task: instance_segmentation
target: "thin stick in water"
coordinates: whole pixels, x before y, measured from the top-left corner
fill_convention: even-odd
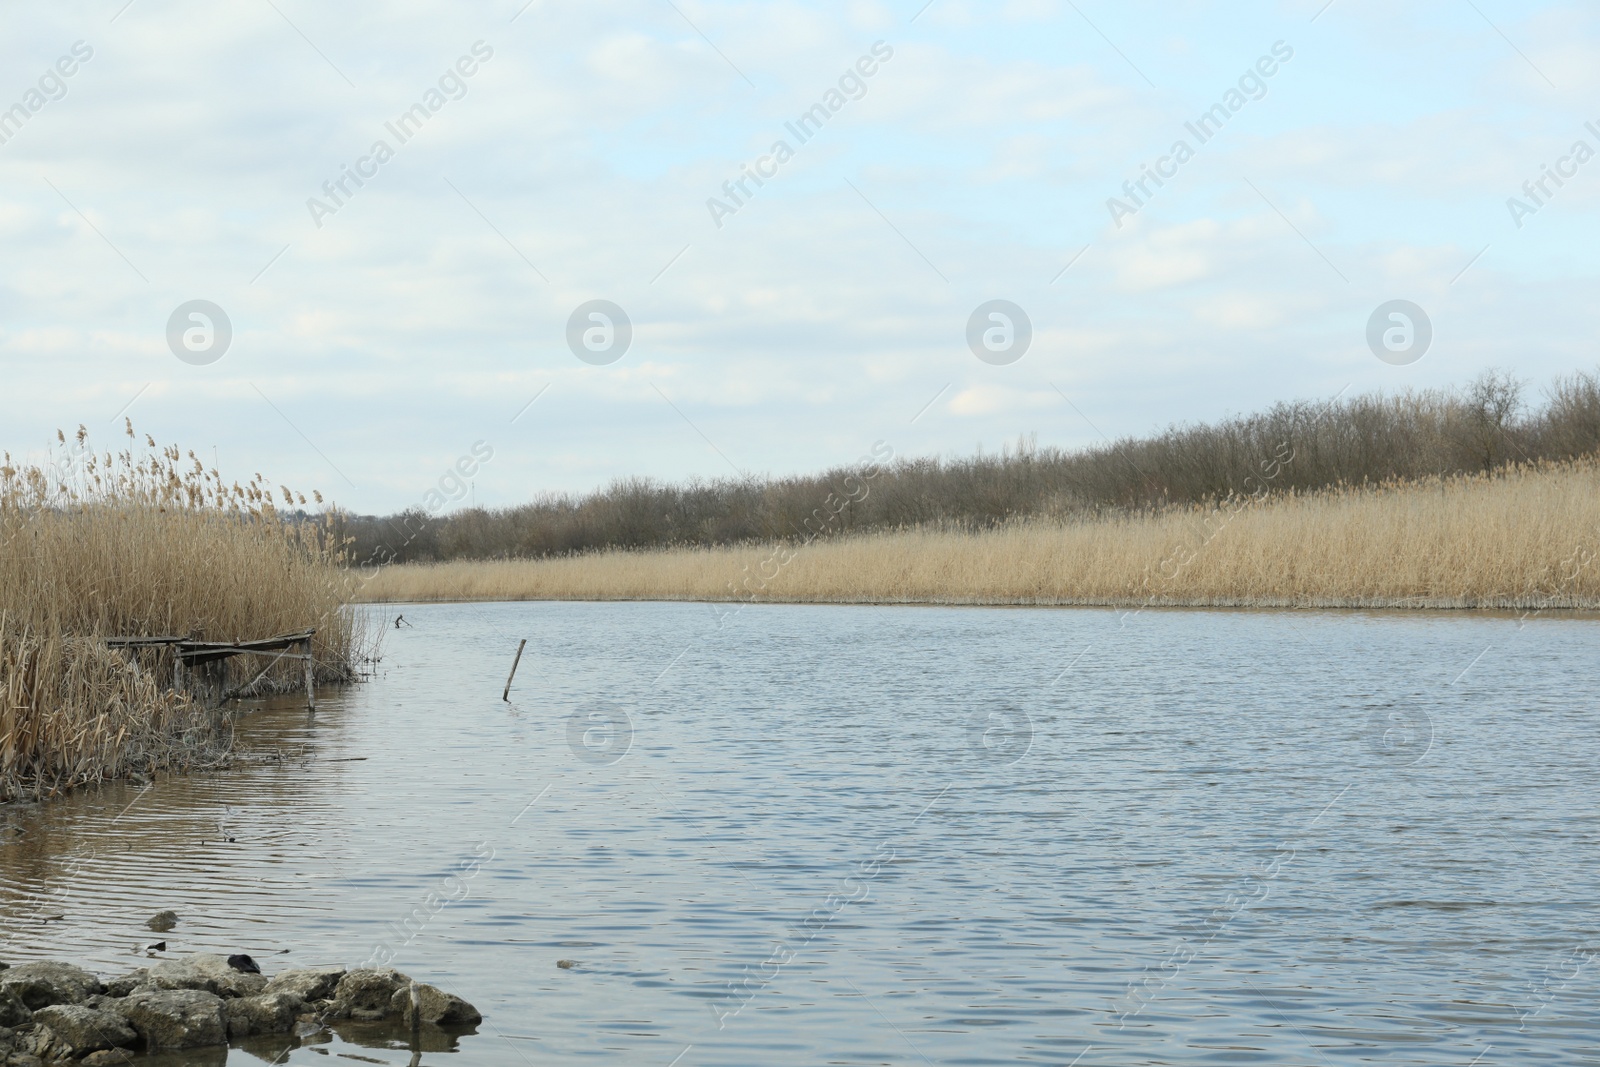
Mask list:
[[[526,644],[526,639],[521,639],[513,664],[504,689],[502,699],[507,702],[509,701],[509,691]]]

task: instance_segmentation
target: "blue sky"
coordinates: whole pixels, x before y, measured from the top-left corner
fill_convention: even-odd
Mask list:
[[[479,440],[495,451],[476,476],[476,501],[493,506],[637,475],[668,479],[811,470],[854,459],[880,438],[904,456],[994,449],[1024,433],[1067,447],[1299,398],[1453,384],[1495,365],[1536,383],[1595,364],[1594,243],[1600,160],[1588,162],[1517,228],[1505,202],[1600,123],[1600,16],[1581,6],[1454,2],[1122,3],[1038,0],[799,3],[614,2],[400,3],[353,13],[300,0],[241,0],[215,5],[116,0],[5,14],[0,108],[20,102],[61,59],[74,69],[0,149],[0,445],[36,457],[61,426],[112,444],[124,411],[139,429],[215,457],[228,475],[262,474],[366,512],[412,506]],[[1293,51],[1252,99],[1119,229],[1106,205],[1279,42]],[[1430,315],[1435,339],[1423,359],[1402,367],[1379,361],[1365,344],[1367,317],[1389,299],[1412,300]],[[965,342],[968,315],[991,298],[1016,302],[1034,323],[1031,348],[1009,366],[980,362]],[[631,348],[610,365],[581,362],[567,346],[568,316],[593,298],[620,304],[634,325]],[[177,359],[165,335],[170,315],[189,300],[214,301],[233,324],[229,350],[204,366]],[[805,145],[784,130],[880,42],[894,53]],[[718,228],[706,202],[783,137],[795,154]],[[478,45],[484,58],[404,145],[384,130]],[[386,136],[395,155],[318,226],[307,203]]]

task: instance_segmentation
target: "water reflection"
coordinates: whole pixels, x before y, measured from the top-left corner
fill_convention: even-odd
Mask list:
[[[235,1041],[230,1049],[221,1047],[162,1052],[143,1056],[138,1062],[149,1067],[201,1067],[231,1063],[236,1067],[251,1063],[282,1064],[295,1061],[295,1054],[303,1050],[308,1053],[368,1063],[421,1065],[425,1054],[449,1054],[462,1051],[464,1039],[470,1041],[475,1028],[449,1032],[436,1027],[423,1027],[414,1033],[405,1028],[388,1024],[344,1021],[321,1026],[306,1025],[301,1033],[281,1035],[258,1035]]]

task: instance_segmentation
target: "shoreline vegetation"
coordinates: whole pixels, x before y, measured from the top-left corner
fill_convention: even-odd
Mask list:
[[[340,516],[364,602],[560,599],[739,602],[1584,610],[1600,608],[1600,373],[1576,373],[1553,381],[1539,404],[1526,402],[1523,383],[1491,369],[1463,388],[1278,404],[1267,411],[1069,452],[1022,440],[999,453],[952,459],[899,457],[891,442],[879,441],[856,464],[815,475],[694,481],[677,486],[630,478],[585,496],[549,495],[513,508],[443,510],[468,489],[443,482],[426,507],[387,517]]]
[[[354,586],[339,539],[324,518],[279,508],[265,479],[229,484],[194,457],[145,439],[146,448],[135,452],[132,423],[126,423],[127,447],[117,454],[94,452],[82,427],[71,441],[58,433],[60,452],[44,465],[0,464],[0,748],[0,800],[49,795],[93,781],[218,764],[231,744],[231,718],[186,689],[176,690],[173,650],[118,651],[105,644],[111,637],[182,636],[215,641],[247,641],[315,628],[312,649],[316,678],[328,683],[351,680],[367,644],[362,618],[347,607]],[[271,667],[247,694],[295,690],[304,686],[303,664],[287,660]],[[306,500],[283,487],[286,509]]]
[[[604,551],[534,560],[461,560],[391,565],[367,573],[358,599],[368,603],[498,600],[677,600],[725,603],[829,603],[1197,607],[1387,608],[1518,610],[1600,610],[1600,459],[1507,466],[1485,472],[1312,491],[1273,491],[1265,480],[1257,491],[1210,502],[1067,520],[1024,519],[983,529],[934,526],[819,537],[803,542]]]
[[[1037,445],[1028,437],[1001,451],[962,457],[905,457],[900,441],[879,441],[859,463],[812,474],[663,483],[641,478],[621,479],[588,495],[546,494],[509,508],[456,507],[467,499],[470,464],[449,472],[412,509],[386,517],[339,515],[340,534],[350,539],[350,558],[368,570],[393,564],[505,559],[544,560],[612,551],[797,543],[822,534],[829,537],[922,529],[979,532],[1032,520],[1073,524],[1189,506],[1212,506],[1231,497],[1391,484],[1580,458],[1600,451],[1600,373],[1574,374],[1553,381],[1538,404],[1524,401],[1524,384],[1491,370],[1462,388],[1291,402],[1214,424],[1181,425],[1147,437],[1129,437],[1074,451]]]

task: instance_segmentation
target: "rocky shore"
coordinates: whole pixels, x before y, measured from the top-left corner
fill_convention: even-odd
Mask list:
[[[466,1029],[481,1021],[481,1014],[465,1000],[388,968],[327,967],[287,970],[269,977],[254,972],[250,958],[201,954],[167,960],[106,981],[83,969],[66,963],[39,962],[10,967],[0,964],[0,1063],[7,1067],[37,1067],[49,1063],[76,1063],[89,1067],[136,1062],[137,1054],[218,1046],[260,1035],[309,1034],[343,1021],[392,1024],[415,1033],[424,1029]]]

